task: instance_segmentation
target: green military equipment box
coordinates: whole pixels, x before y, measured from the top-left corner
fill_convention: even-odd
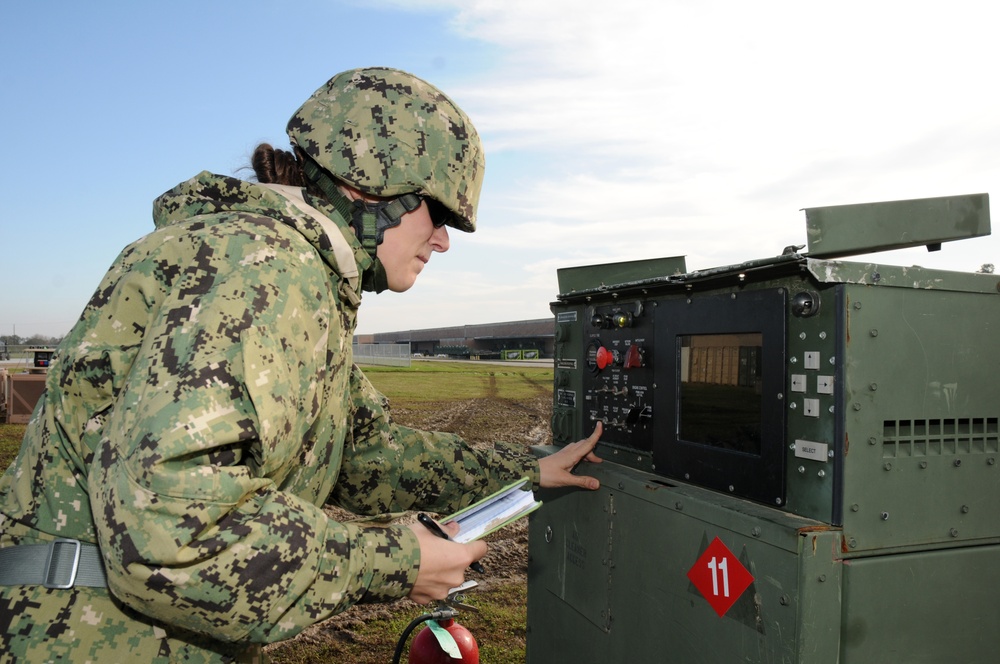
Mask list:
[[[541,456],[586,435],[601,421],[605,431],[597,452],[606,462],[585,468],[601,480],[600,491],[546,491],[530,526],[528,662],[751,662],[871,664],[877,662],[994,662],[1000,646],[1000,515],[1000,391],[995,372],[1000,363],[1000,280],[997,276],[839,261],[834,254],[869,251],[857,237],[868,235],[872,249],[940,242],[990,233],[988,197],[974,196],[808,209],[809,244],[822,258],[790,249],[779,257],[687,273],[680,258],[561,270],[557,302],[552,446],[535,449]]]

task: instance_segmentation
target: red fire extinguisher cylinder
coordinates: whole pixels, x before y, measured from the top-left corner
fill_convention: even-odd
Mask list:
[[[469,630],[453,619],[443,619],[438,621],[439,625],[450,633],[458,646],[462,659],[455,659],[442,649],[432,630],[428,627],[424,627],[413,639],[409,652],[408,660],[409,664],[479,664],[479,650],[477,642]]]

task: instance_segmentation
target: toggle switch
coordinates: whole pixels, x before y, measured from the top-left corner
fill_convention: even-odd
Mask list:
[[[635,344],[631,344],[626,352],[624,362],[624,369],[638,368],[644,366],[644,356],[643,351]]]

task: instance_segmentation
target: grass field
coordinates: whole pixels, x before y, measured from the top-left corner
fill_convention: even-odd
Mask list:
[[[389,398],[397,421],[408,426],[454,431],[474,442],[478,435],[487,440],[498,439],[502,433],[517,440],[530,427],[548,427],[541,414],[523,404],[541,402],[551,404],[552,369],[521,366],[429,361],[415,361],[410,368],[384,367],[366,367],[365,372],[375,387]],[[397,640],[407,624],[427,609],[406,601],[361,612],[329,629],[320,624],[294,640],[268,648],[268,655],[275,664],[316,664],[334,662],[369,664],[389,662]],[[482,664],[523,664],[525,656],[526,590],[523,575],[493,581],[467,596],[467,602],[480,609],[479,613],[465,612],[459,620],[478,638]],[[26,425],[0,424],[0,468],[6,468],[16,457]],[[454,422],[439,428],[441,412],[455,409]],[[464,411],[461,404],[470,404]]]
[[[0,424],[0,468],[6,469],[12,463],[16,457],[26,425],[10,424]]]

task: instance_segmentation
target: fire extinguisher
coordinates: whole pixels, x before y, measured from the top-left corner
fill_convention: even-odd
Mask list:
[[[462,593],[479,585],[471,580],[452,590],[447,597],[435,611],[419,616],[408,625],[398,641],[392,664],[398,664],[407,639],[412,631],[422,623],[428,623],[414,638],[408,654],[408,664],[479,664],[479,651],[477,642],[469,630],[455,620],[458,608],[477,611],[475,607],[462,603],[463,597]]]

